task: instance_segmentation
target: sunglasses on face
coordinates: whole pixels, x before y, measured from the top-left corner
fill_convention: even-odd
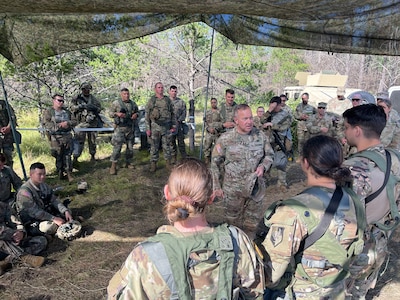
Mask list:
[[[357,102],[361,100],[362,99],[353,98],[352,101],[357,101]]]
[[[54,99],[57,101],[61,103],[64,103],[64,100],[62,99]]]
[[[318,107],[318,109],[325,109],[325,107]]]

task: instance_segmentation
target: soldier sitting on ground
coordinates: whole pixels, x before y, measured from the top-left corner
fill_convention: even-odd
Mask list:
[[[46,249],[47,241],[45,237],[35,237],[29,238],[24,230],[23,226],[16,216],[12,214],[10,206],[6,203],[0,201],[0,275],[2,275],[6,269],[10,267],[14,263],[21,261],[33,267],[41,267],[45,261],[45,258],[41,256],[35,256]]]
[[[67,221],[72,221],[73,219],[70,210],[61,203],[54,194],[52,188],[45,183],[46,173],[45,166],[39,162],[35,162],[30,167],[30,179],[22,185],[17,194],[16,201],[16,208],[20,218],[24,225],[29,235],[33,236],[44,235],[52,235],[56,233],[59,226],[63,224]]]
[[[16,195],[12,191],[12,187],[16,192],[22,184],[22,180],[13,170],[13,169],[5,165],[6,161],[6,156],[2,153],[0,153],[0,202],[8,203],[12,201]]]

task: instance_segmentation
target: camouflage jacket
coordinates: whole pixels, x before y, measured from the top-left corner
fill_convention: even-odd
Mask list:
[[[224,168],[225,172],[223,186],[235,186],[235,189],[240,189],[244,190],[245,180],[251,173],[255,172],[258,166],[264,166],[264,171],[269,170],[273,161],[274,152],[271,146],[269,138],[261,131],[253,127],[249,134],[239,134],[235,128],[232,130],[222,134],[217,141],[212,153],[211,169],[213,178],[213,184],[214,190],[221,189],[220,177],[221,173],[220,168]]]
[[[236,102],[233,102],[232,106],[227,105],[226,102],[222,102],[220,106],[220,111],[222,122],[222,123],[229,122],[233,122],[234,120],[234,111],[236,104],[237,106]]]
[[[99,126],[99,114],[102,109],[101,103],[96,97],[91,94],[87,97],[80,93],[78,96],[72,99],[68,109],[72,112],[73,117],[77,120],[79,127],[90,127],[94,128]]]
[[[30,179],[22,185],[17,194],[16,199],[16,208],[20,218],[23,223],[26,224],[38,221],[51,221],[55,216],[52,211],[64,215],[66,211],[70,211],[63,204],[59,202],[57,198],[53,193],[52,189],[45,183],[41,183],[39,187],[35,186]]]
[[[282,109],[278,112],[274,112],[270,113],[269,111],[265,112],[263,116],[261,118],[261,123],[263,124],[268,122],[272,122],[272,125],[271,129],[277,131],[279,135],[283,137],[287,135],[287,131],[290,127],[292,123],[293,119],[292,115],[286,109]]]
[[[6,127],[10,124],[10,120],[8,112],[6,107],[6,103],[4,100],[0,100],[0,128],[5,127]],[[13,137],[11,130],[10,133],[6,134],[5,136],[1,137],[5,143],[13,143],[14,140]],[[17,126],[17,123],[15,113],[12,107],[9,105],[12,120],[15,126]]]
[[[177,123],[173,105],[169,97],[165,96],[161,99],[157,98],[154,94],[149,100],[146,105],[145,110],[145,116],[146,130],[159,131],[163,132],[172,128],[172,127],[176,127]]]
[[[333,98],[332,98],[328,101],[327,106],[329,110],[330,111],[338,115],[342,115],[344,111],[350,108],[352,108],[352,101],[346,98],[344,100],[340,100],[336,97],[335,97]]]
[[[132,114],[139,113],[139,110],[137,105],[134,101],[130,100],[128,101],[130,102],[123,102],[122,99],[118,99],[120,100],[116,100],[111,104],[109,116],[114,119],[114,124],[117,126],[129,127],[133,127],[137,126],[138,118],[137,119],[133,119],[131,118]],[[121,108],[122,109],[126,111],[125,118],[120,118],[115,115],[115,113],[120,112],[121,112]]]
[[[353,191],[362,198],[363,204],[366,197],[378,190],[383,184],[385,175],[374,162],[365,157],[351,156],[344,161],[343,165],[350,168],[353,178]],[[384,188],[382,192],[372,201],[366,204],[366,215],[368,224],[372,224],[379,221],[384,221],[390,211],[390,204],[387,195],[386,188]],[[394,176],[400,177],[400,162],[395,155],[391,155],[392,163],[391,171]],[[384,157],[386,162],[384,146],[381,144],[367,149],[364,151],[373,151],[378,153]],[[396,188],[394,192],[395,199],[399,199],[400,189]]]
[[[52,135],[61,135],[70,133],[73,128],[78,124],[76,120],[67,109],[64,108],[59,111],[57,111],[52,107],[44,111],[43,116],[43,125],[48,133]],[[65,121],[69,122],[68,123],[68,128],[63,128],[59,126],[59,122],[60,123]]]
[[[211,109],[206,112],[205,122],[205,126],[207,133],[207,134],[211,134],[209,130],[212,129],[216,130],[217,131],[213,134],[215,135],[219,135],[220,131],[221,133],[223,129],[222,122],[222,120],[219,109],[213,110]]]
[[[348,197],[342,199],[336,212],[323,236],[303,252],[299,252],[303,241],[320,223],[329,202],[321,199],[315,195],[306,191],[292,198],[305,205],[303,213],[292,200],[282,201],[274,210],[267,211],[264,221],[268,224],[269,230],[262,244],[269,256],[264,258],[266,282],[266,287],[272,288],[283,289],[291,282],[291,287],[294,292],[307,299],[345,299],[337,296],[343,294],[344,288],[344,280],[348,273],[341,274],[341,281],[337,280],[338,274],[346,271],[343,267],[351,262],[347,250],[353,242],[359,240],[359,235],[357,221],[357,213],[361,212],[355,206],[359,200],[357,197],[352,198],[343,190]],[[331,199],[334,190],[325,188],[315,187],[325,192]],[[335,282],[327,285],[322,283],[327,280]],[[364,242],[361,239],[360,250]],[[330,240],[328,248],[326,239]]]
[[[182,99],[178,98],[174,99],[176,100],[171,100],[172,104],[174,108],[174,113],[177,120],[177,122],[181,123],[185,121],[187,112],[186,104]]]
[[[316,108],[308,104],[304,105],[302,104],[304,103],[301,103],[297,105],[294,115],[295,119],[298,120],[297,126],[299,130],[303,130],[305,131],[307,130],[306,125],[306,120],[304,120],[300,117],[304,114],[310,116],[317,113],[317,112]]]
[[[170,299],[171,292],[163,278],[141,244],[140,244],[133,249],[120,270],[114,275],[109,284],[107,289],[108,293],[108,299]],[[239,260],[237,265],[236,278],[240,285],[246,299],[262,299],[263,291],[263,276],[262,267],[259,263],[251,242],[245,234],[238,228]],[[217,260],[215,262],[201,263],[193,267],[188,268],[187,276],[191,291],[192,299],[215,299],[218,290],[219,264]],[[190,236],[196,235],[196,233],[181,233],[171,225],[164,225],[157,230],[157,234],[170,234],[172,239],[176,240],[176,246],[180,245],[179,239],[184,239]],[[196,260],[206,260],[213,256],[214,251],[191,252],[190,257]],[[214,232],[214,228],[211,227],[197,233],[210,233]],[[182,264],[186,265],[187,263],[182,257]]]
[[[23,230],[23,227],[21,223],[15,216],[13,216],[9,205],[5,203],[1,202],[0,203],[0,241],[12,241],[13,234],[18,230]]]
[[[12,188],[16,191],[20,188],[22,184],[22,180],[21,179],[10,167],[4,165],[3,169],[0,169],[0,202],[8,202],[11,196],[11,190]]]
[[[393,109],[391,109],[388,116],[385,128],[383,130],[380,138],[382,143],[385,147],[392,148],[398,150],[400,149],[400,117],[397,111]]]
[[[332,118],[330,117],[326,114],[320,118],[318,113],[310,116],[306,123],[306,127],[311,137],[314,136],[321,134],[324,135],[333,136],[334,132],[333,131],[333,127]],[[328,131],[325,133],[321,133],[321,128],[328,128]]]

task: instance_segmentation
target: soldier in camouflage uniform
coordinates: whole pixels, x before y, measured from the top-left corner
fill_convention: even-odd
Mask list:
[[[206,133],[204,145],[204,155],[206,164],[209,165],[211,162],[211,155],[213,147],[223,129],[222,124],[222,120],[219,109],[218,110],[217,103],[218,103],[216,98],[211,98],[210,102],[211,104],[211,109],[206,112],[205,123],[205,127]]]
[[[0,201],[0,276],[9,264],[16,261],[20,261],[28,263],[31,267],[40,267],[45,261],[44,257],[39,256],[35,256],[47,248],[47,239],[43,236],[31,237],[27,237],[23,226],[17,217],[18,216],[13,215],[10,206],[6,203]]]
[[[185,123],[186,115],[187,111],[185,102],[177,96],[177,87],[174,85],[172,85],[169,90],[169,96],[174,108],[174,111],[177,122],[177,129],[176,134],[171,136],[171,155],[172,163],[175,164],[177,160],[177,153],[178,147],[182,159],[187,157],[186,151],[185,144],[184,140],[185,136],[183,127]]]
[[[297,134],[298,150],[299,154],[302,153],[302,148],[305,141],[309,138],[309,134],[307,130],[306,123],[309,117],[312,115],[317,113],[317,110],[312,106],[308,104],[309,97],[309,93],[303,93],[301,97],[302,101],[301,103],[297,105],[294,115],[297,121]]]
[[[288,129],[287,128],[287,133],[284,135],[286,136],[285,143],[286,149],[288,153],[288,157],[289,161],[292,161],[293,159],[293,137],[291,129],[291,125],[293,125],[291,123]],[[282,104],[282,110],[286,111],[286,113],[290,115],[291,121],[293,124],[294,117],[293,113],[291,109],[286,103],[288,100],[287,96],[285,94],[281,94],[280,96]]]
[[[71,101],[69,108],[78,123],[77,128],[95,128],[99,127],[101,121],[99,115],[99,114],[102,109],[100,101],[95,96],[91,94],[92,85],[88,83],[83,83],[80,88],[82,92]],[[89,152],[91,156],[91,161],[95,161],[97,132],[89,132],[81,131],[75,133],[74,139],[73,154],[74,164],[76,164],[83,150],[86,137],[86,135],[88,140]]]
[[[274,96],[270,101],[269,107],[267,111],[261,118],[261,123],[274,133],[271,137],[271,143],[273,148],[275,152],[282,151],[287,157],[288,150],[286,149],[286,145],[287,133],[292,123],[292,117],[290,113],[286,110],[282,110],[282,101],[280,96]],[[284,169],[280,168],[278,170],[278,181],[277,186],[282,192],[286,192],[288,188],[286,178],[286,166]]]
[[[225,220],[230,224],[243,228],[249,233],[254,232],[263,206],[262,199],[253,199],[249,193],[246,185],[247,179],[257,173],[258,178],[262,178],[264,172],[268,171],[272,164],[274,154],[269,139],[264,133],[253,126],[252,112],[249,106],[245,104],[240,104],[235,107],[234,121],[236,125],[234,129],[222,134],[217,141],[212,153],[211,167],[213,178],[213,186],[217,197],[223,198],[223,203],[225,210]],[[223,182],[221,182],[221,168],[224,172]]]
[[[363,224],[358,220],[365,220],[364,210],[357,197],[351,189],[340,187],[344,180],[351,180],[349,168],[340,167],[343,160],[341,147],[337,140],[331,137],[319,135],[311,138],[305,142],[302,155],[301,166],[307,177],[307,189],[293,198],[275,203],[268,209],[257,233],[255,241],[263,254],[267,292],[264,299],[333,299],[337,300],[345,299],[345,278],[349,275],[348,266],[356,248],[362,249]],[[320,236],[313,241],[308,240],[323,221],[326,220],[326,227]],[[330,218],[326,219],[325,212],[331,201],[339,201]]]
[[[155,172],[159,156],[159,146],[162,142],[163,151],[167,166],[167,168],[171,168],[172,163],[171,160],[171,135],[175,133],[177,129],[177,124],[173,106],[170,98],[164,95],[164,88],[162,83],[158,82],[155,86],[155,95],[152,96],[147,103],[145,110],[146,132],[151,141],[150,158],[151,165],[150,170],[151,172]]]
[[[387,242],[391,233],[378,228],[377,223],[385,224],[387,227],[394,222],[391,214],[389,194],[392,193],[393,197],[392,201],[398,205],[399,191],[398,184],[389,191],[387,185],[376,196],[375,192],[379,190],[384,185],[385,171],[380,169],[376,162],[361,155],[371,152],[377,154],[386,163],[386,156],[384,148],[380,140],[380,135],[385,126],[386,120],[386,116],[384,110],[379,106],[372,104],[367,104],[355,107],[344,112],[345,135],[349,145],[354,146],[358,149],[357,153],[349,157],[343,164],[351,169],[353,180],[353,190],[359,195],[366,210],[366,219],[368,226],[368,230],[366,234],[364,250],[351,265],[352,276],[349,280],[349,293],[353,299],[364,299],[369,289],[374,288],[378,277],[380,268],[383,264],[388,253]],[[400,178],[400,162],[397,156],[392,153],[388,153],[391,157],[391,174]]]
[[[311,138],[312,137],[318,135],[324,135],[333,136],[334,134],[333,129],[333,125],[331,117],[326,114],[327,103],[323,102],[319,102],[318,105],[318,113],[309,117],[306,123],[306,127],[308,132]]]
[[[0,153],[0,202],[9,203],[14,199],[15,193],[11,192],[12,188],[16,191],[19,189],[22,184],[21,178],[15,173],[13,169],[5,165],[6,161],[6,156],[2,153]]]
[[[11,121],[10,118],[7,109],[5,100],[0,100],[0,150],[6,157],[6,164],[12,168],[13,166],[13,160],[14,140],[11,129],[11,122],[16,126],[16,117],[13,109],[9,104],[9,108],[11,113]]]
[[[159,228],[156,235],[137,245],[129,255],[122,267],[113,277],[110,281],[107,290],[109,299],[251,299],[263,299],[263,272],[251,242],[244,232],[237,228],[226,224],[212,225],[207,222],[206,216],[207,206],[213,202],[212,178],[207,166],[202,162],[192,157],[184,160],[173,169],[164,190],[166,201],[164,212],[171,225],[164,225]]]
[[[380,140],[384,146],[389,148],[396,149],[398,152],[400,149],[400,117],[398,112],[392,108],[392,102],[388,99],[378,99],[376,104],[380,106],[384,109],[386,116],[387,120],[386,125],[381,134]]]
[[[253,119],[254,127],[260,130],[264,130],[263,129],[261,122],[261,119],[265,112],[264,107],[260,106],[258,108],[257,106],[256,116],[253,117]]]
[[[56,168],[60,179],[64,179],[64,173],[65,171],[69,182],[73,182],[72,171],[71,153],[72,151],[72,129],[77,123],[69,111],[63,107],[64,103],[64,97],[56,93],[53,97],[53,106],[45,111],[43,114],[43,123],[46,130],[50,137],[51,154],[56,160]]]
[[[65,221],[72,221],[72,216],[71,211],[60,202],[54,194],[52,188],[45,183],[46,173],[45,166],[41,163],[37,162],[32,164],[30,167],[30,179],[22,185],[17,194],[15,204],[19,217],[23,223],[28,234],[32,236],[49,235],[55,234],[59,226],[65,223]]]
[[[117,164],[123,144],[126,144],[125,163],[125,168],[135,168],[132,164],[133,153],[134,137],[135,139],[134,130],[137,125],[138,113],[138,107],[136,103],[130,99],[130,94],[128,88],[123,88],[120,92],[121,97],[122,98],[113,102],[110,109],[110,116],[114,121],[114,132],[112,138],[113,151],[109,161],[111,161],[110,174],[115,175],[117,171]]]
[[[225,94],[225,102],[222,103],[220,109],[221,116],[223,124],[223,130],[226,131],[232,130],[235,126],[234,117],[234,110],[236,105],[237,105],[235,101],[234,102],[235,94],[234,90],[230,89],[226,89]]]

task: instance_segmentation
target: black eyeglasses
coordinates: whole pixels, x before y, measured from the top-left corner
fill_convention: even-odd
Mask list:
[[[353,98],[352,101],[360,101],[362,99]]]
[[[64,100],[62,99],[54,99],[57,101],[61,103],[64,103]]]
[[[324,107],[318,107],[318,109],[327,109]]]

